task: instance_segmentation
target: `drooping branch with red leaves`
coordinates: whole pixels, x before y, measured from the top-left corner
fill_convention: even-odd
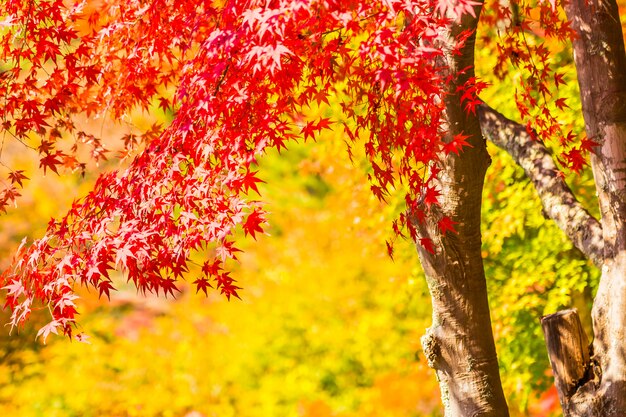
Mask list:
[[[353,143],[366,134],[365,147],[373,168],[372,191],[383,200],[400,180],[410,185],[409,205],[423,196],[436,203],[432,174],[440,153],[458,152],[464,143],[453,146],[442,143],[442,89],[446,72],[436,58],[442,54],[437,30],[451,19],[433,11],[431,3],[286,1],[252,4],[234,1],[217,8],[210,2],[109,2],[96,10],[84,5],[67,8],[60,2],[10,1],[4,6],[9,17],[3,47],[5,61],[13,64],[5,76],[4,134],[28,142],[41,138],[41,167],[56,172],[60,165],[76,168],[75,156],[56,150],[55,140],[65,134],[84,139],[87,135],[74,129],[73,115],[111,114],[116,119],[137,106],[147,107],[152,100],[175,111],[175,121],[161,132],[144,136],[139,152],[127,169],[102,175],[89,195],[74,203],[66,218],[50,222],[46,237],[22,248],[4,280],[12,286],[6,303],[14,309],[13,326],[25,317],[35,298],[50,306],[53,321],[69,335],[75,312],[71,303],[73,282],[91,285],[107,297],[113,286],[108,272],[121,268],[140,290],[174,294],[177,280],[188,271],[191,252],[206,249],[210,254],[196,283],[198,290],[213,286],[229,297],[238,291],[224,264],[235,256],[234,232],[239,228],[252,237],[264,231],[265,211],[252,194],[259,179],[253,166],[268,147],[284,149],[291,140],[307,140],[323,129],[342,129]],[[343,96],[343,120],[302,120],[303,109],[311,102],[327,102],[330,95]],[[103,149],[101,138],[90,141],[95,148]],[[172,95],[166,88],[169,84],[176,85]]]
[[[313,139],[326,128],[341,131],[349,148],[363,145],[370,167],[371,193],[383,201],[403,189],[406,209],[391,225],[398,236],[408,235],[417,245],[432,297],[434,323],[422,341],[429,365],[437,371],[447,416],[509,415],[500,382],[481,255],[480,214],[484,176],[490,161],[484,136],[511,153],[535,185],[548,213],[586,256],[604,269],[596,320],[599,341],[593,345],[599,360],[582,365],[584,376],[602,364],[607,381],[578,381],[590,395],[579,403],[601,398],[607,406],[592,408],[592,417],[625,413],[624,352],[606,337],[605,328],[624,337],[624,319],[601,320],[600,312],[625,313],[624,295],[611,300],[605,295],[623,289],[626,260],[624,181],[625,106],[619,104],[624,95],[624,49],[615,2],[569,6],[570,20],[566,19],[560,1],[479,2],[471,0],[350,0],[225,0],[220,2],[188,0],[131,0],[121,1],[5,0],[0,6],[0,107],[2,139],[19,141],[38,156],[43,171],[86,170],[85,148],[96,162],[107,155],[106,140],[80,130],[77,118],[125,118],[131,110],[159,107],[175,115],[171,124],[126,137],[121,157],[129,161],[125,168],[102,174],[89,194],[74,202],[66,217],[51,220],[45,235],[31,244],[25,241],[1,279],[14,327],[25,321],[36,304],[47,306],[52,319],[39,333],[44,336],[60,331],[71,337],[76,313],[74,287],[85,284],[107,297],[114,288],[111,272],[118,269],[141,291],[174,296],[181,278],[191,279],[199,292],[215,288],[228,297],[238,297],[239,287],[228,269],[238,253],[236,235],[255,237],[266,229],[267,215],[257,189],[260,178],[256,163],[270,147],[282,151],[292,142]],[[588,138],[565,132],[557,114],[569,106],[558,90],[564,75],[552,67],[550,50],[530,37],[574,43]],[[503,79],[512,65],[520,74],[514,98],[521,124],[508,120],[482,103],[478,95],[487,85],[474,74],[474,52],[477,35],[496,53],[495,76]],[[583,209],[555,169],[582,170],[588,150],[598,182],[603,218],[598,222]],[[0,211],[15,200],[28,175],[6,166],[7,181],[0,197]],[[605,61],[591,56],[595,72],[585,72],[583,41],[598,51],[602,41],[586,32],[589,26],[611,41]],[[343,112],[330,118],[307,119],[307,106],[327,104],[339,100]],[[554,144],[562,150],[554,162],[544,143]],[[207,259],[195,269],[190,257],[199,252]],[[566,414],[584,415],[567,407],[571,391],[562,400]],[[68,138],[75,143],[68,151],[59,142]],[[604,111],[599,97],[607,97],[610,111]]]

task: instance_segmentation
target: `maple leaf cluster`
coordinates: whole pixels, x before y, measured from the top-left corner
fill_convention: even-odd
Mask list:
[[[485,5],[481,22],[483,26],[490,29],[483,33],[483,42],[487,45],[495,45],[497,61],[494,71],[497,78],[504,79],[513,69],[522,75],[516,79],[518,86],[515,93],[515,101],[522,121],[531,137],[537,140],[558,144],[561,149],[558,159],[562,166],[579,173],[587,163],[586,156],[596,143],[586,138],[579,139],[571,130],[565,133],[563,124],[559,119],[559,115],[569,107],[566,102],[567,98],[559,95],[559,86],[565,84],[564,75],[551,65],[551,57],[556,53],[552,50],[556,44],[560,50],[568,47],[576,35],[565,15],[560,0],[542,1],[524,0],[505,5],[495,0]],[[547,41],[551,42],[553,47],[547,46]]]
[[[343,129],[349,146],[363,143],[372,169],[369,175],[372,192],[383,201],[402,184],[407,187],[406,206],[420,219],[432,204],[438,204],[437,161],[449,153],[459,154],[467,137],[460,135],[447,145],[441,140],[445,132],[443,96],[447,73],[442,63],[441,32],[463,13],[473,13],[474,1],[336,0],[207,1],[187,0],[116,0],[98,3],[80,2],[70,7],[62,0],[6,0],[0,7],[0,17],[5,17],[0,42],[0,61],[9,66],[0,93],[4,98],[2,134],[12,136],[39,152],[42,169],[57,172],[59,167],[81,168],[75,154],[80,144],[92,146],[93,158],[104,158],[103,140],[76,129],[73,118],[79,115],[121,118],[135,107],[147,109],[154,104],[174,112],[174,121],[164,129],[156,126],[139,137],[127,136],[125,156],[135,155],[128,168],[103,174],[87,196],[74,202],[65,218],[50,221],[45,237],[20,248],[11,267],[1,276],[14,326],[26,320],[36,300],[49,308],[52,320],[41,335],[61,331],[70,336],[76,313],[73,288],[76,283],[94,287],[105,297],[114,289],[111,271],[121,270],[140,291],[175,295],[181,278],[194,273],[197,292],[215,288],[228,297],[238,297],[238,287],[228,271],[228,262],[236,259],[238,230],[254,238],[266,228],[266,213],[258,197],[256,161],[268,148],[285,149],[290,141],[313,139],[323,129]],[[342,119],[323,118],[304,122],[308,106],[327,103],[332,95],[341,99]],[[473,78],[462,94],[468,111],[474,111],[483,84]],[[406,228],[417,239],[415,228],[404,213],[393,225],[399,235]],[[66,152],[57,148],[59,137],[76,137],[76,147]],[[453,220],[442,217],[438,224],[443,233],[455,229]],[[194,269],[191,255],[205,252],[207,260]],[[10,183],[20,185],[25,175],[13,171]],[[460,34],[455,47],[460,49],[469,33]],[[432,242],[421,238],[420,243],[433,252]]]

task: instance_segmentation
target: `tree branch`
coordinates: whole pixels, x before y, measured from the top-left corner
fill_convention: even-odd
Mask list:
[[[524,170],[527,176],[532,182],[540,198],[547,216],[555,221],[579,250],[599,268],[603,262],[603,247],[602,228],[600,224],[578,201],[565,181],[558,175],[559,171],[549,150],[539,141],[532,139],[524,126],[507,118],[486,104],[482,104],[478,109],[478,114],[483,135],[494,144],[507,151]]]

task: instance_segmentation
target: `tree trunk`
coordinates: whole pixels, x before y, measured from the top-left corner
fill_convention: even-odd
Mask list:
[[[430,366],[437,372],[446,417],[508,416],[508,409],[502,389],[491,324],[485,277],[481,254],[481,203],[484,178],[490,159],[477,117],[464,111],[456,88],[474,75],[472,70],[458,75],[459,70],[474,65],[474,37],[467,41],[461,55],[448,54],[445,61],[456,80],[448,86],[450,95],[445,98],[449,140],[456,134],[470,135],[468,141],[472,147],[464,150],[461,156],[449,155],[443,160],[439,180],[442,195],[440,207],[423,208],[428,212],[425,222],[413,222],[418,230],[418,238],[431,238],[435,247],[434,254],[417,245],[422,265],[426,275],[433,305],[433,323],[422,340],[423,349]],[[455,35],[464,29],[476,29],[477,19],[467,15],[451,28],[448,39],[453,43]],[[443,216],[448,216],[457,223],[455,233],[440,234],[436,222]]]
[[[604,245],[601,280],[592,310],[594,334],[593,354],[586,377],[579,381],[577,389],[564,393],[561,402],[569,405],[564,411],[566,417],[626,417],[626,189],[626,57],[617,4],[614,0],[571,0],[566,6],[566,13],[579,37],[573,43],[584,118],[588,137],[599,144],[590,157],[601,211],[601,222]],[[557,380],[563,377],[554,369]],[[560,361],[569,361],[569,357],[560,357]]]
[[[593,385],[597,385],[598,377],[594,372],[590,357],[590,346],[577,312],[574,308],[543,317],[541,321],[546,341],[550,361],[555,377],[555,383],[561,406],[566,417],[570,415],[578,406],[573,394],[580,390],[583,385],[591,386],[590,380],[594,380]],[[585,403],[588,410],[598,407],[596,402],[592,407]]]

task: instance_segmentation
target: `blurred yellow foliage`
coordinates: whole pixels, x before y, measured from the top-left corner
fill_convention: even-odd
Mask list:
[[[356,416],[414,416],[437,415],[439,397],[434,376],[419,359],[419,337],[428,323],[429,305],[410,244],[398,241],[400,255],[394,263],[387,257],[384,242],[394,208],[381,204],[370,195],[364,174],[349,161],[340,141],[323,139],[315,146],[294,145],[286,155],[268,155],[262,167],[267,183],[261,191],[272,213],[270,235],[242,243],[245,249],[235,273],[244,288],[241,301],[228,302],[215,291],[205,298],[186,287],[176,300],[138,295],[120,276],[111,302],[101,302],[93,292],[81,292],[81,329],[91,336],[89,345],[55,338],[46,347],[33,343],[34,331],[14,339],[21,341],[1,363],[0,416],[161,416],[165,417]],[[46,210],[34,203],[42,197],[37,195],[13,214],[13,224],[22,224],[21,232],[43,223],[70,202],[52,198]],[[55,192],[65,197],[76,193],[68,188]],[[80,193],[89,185],[74,181]]]

